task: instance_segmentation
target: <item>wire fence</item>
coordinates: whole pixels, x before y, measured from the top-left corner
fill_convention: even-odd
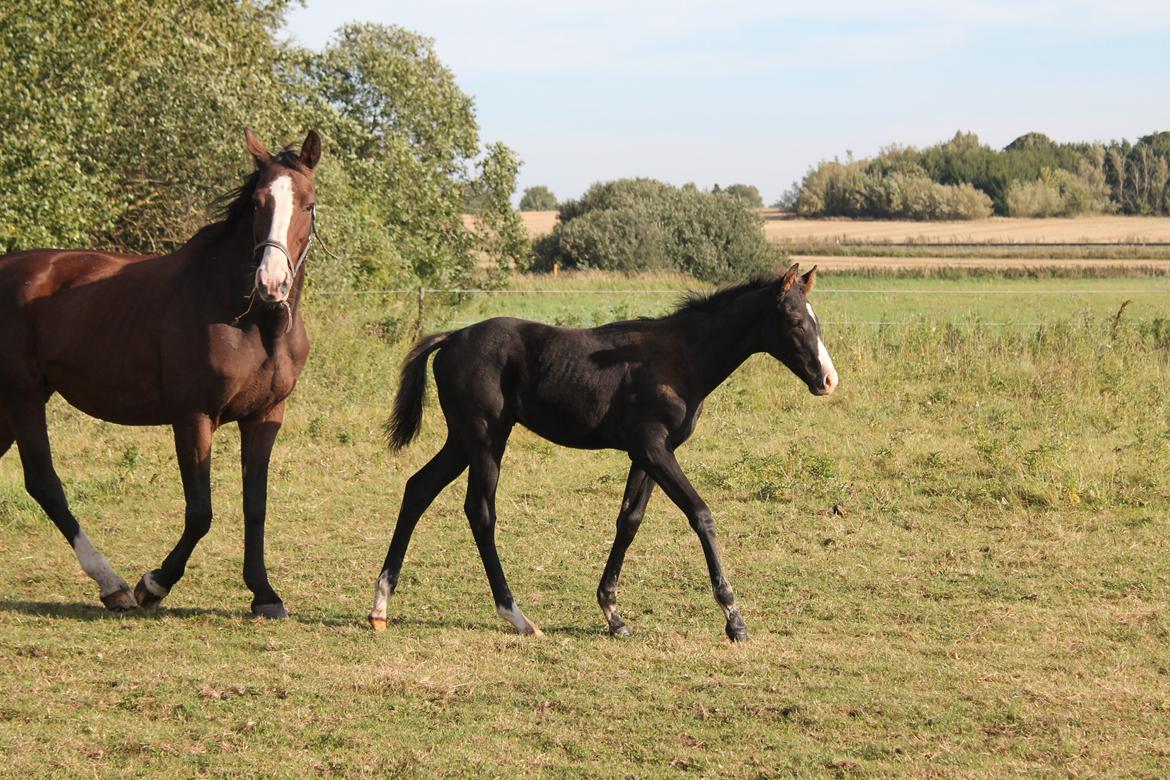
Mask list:
[[[507,296],[511,295],[534,296],[564,296],[585,295],[608,296],[666,296],[681,297],[689,292],[682,288],[627,288],[547,289],[483,288],[444,288],[417,287],[413,288],[389,288],[373,290],[317,290],[310,293],[326,297],[414,296],[417,300],[417,321],[415,330],[420,333],[424,327],[426,300],[428,295],[443,294],[463,296]],[[1105,295],[1121,297],[1153,295],[1170,297],[1170,287],[1126,289],[1096,288],[1070,289],[1048,288],[980,289],[834,288],[823,286],[817,289],[818,295],[834,294],[886,296],[891,295],[995,297],[1002,296],[1092,296]],[[924,322],[923,316],[911,317],[899,320],[824,319],[821,323],[834,326],[901,327]],[[996,321],[976,318],[969,321],[980,326],[1002,328],[1041,328],[1051,324],[1041,321],[1008,320]],[[445,319],[447,325],[462,327],[474,324],[480,319]],[[1125,300],[1115,318],[1114,330],[1123,310],[1130,301]]]

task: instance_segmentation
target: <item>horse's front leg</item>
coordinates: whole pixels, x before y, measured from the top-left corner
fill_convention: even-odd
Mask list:
[[[251,607],[253,614],[259,617],[279,619],[288,617],[281,599],[268,582],[264,553],[264,531],[266,512],[268,469],[271,452],[283,420],[285,404],[281,402],[264,412],[239,421],[241,436],[241,460],[243,479],[244,532],[244,580],[254,597]]]
[[[177,456],[184,492],[186,505],[184,530],[179,540],[160,567],[144,574],[135,588],[135,597],[142,607],[154,606],[161,602],[184,574],[187,563],[197,544],[210,530],[212,515],[210,472],[211,445],[214,426],[209,417],[201,415],[173,426]]]
[[[683,472],[667,442],[666,435],[651,438],[646,442],[640,457],[643,466],[673,502],[685,513],[692,528],[699,537],[707,564],[715,598],[724,612],[726,621],[725,632],[733,642],[747,640],[747,629],[736,604],[732,588],[726,576],[718,554],[714,521],[709,508],[691,484]]]

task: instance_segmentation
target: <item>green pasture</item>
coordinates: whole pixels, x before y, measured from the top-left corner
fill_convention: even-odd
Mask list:
[[[1162,278],[933,279],[824,275],[813,298],[842,381],[832,398],[814,398],[776,362],[757,355],[713,395],[680,461],[715,513],[725,562],[752,637],[743,647],[727,643],[696,539],[680,513],[657,491],[623,573],[618,602],[635,635],[625,642],[609,638],[593,596],[610,543],[627,464],[622,453],[562,450],[518,429],[505,460],[498,501],[500,554],[520,606],[546,633],[538,640],[516,636],[497,618],[463,512],[460,482],[443,494],[418,526],[385,634],[371,634],[364,623],[405,480],[435,451],[443,434],[438,409],[429,404],[420,441],[394,455],[381,442],[398,362],[418,322],[415,295],[312,296],[306,301],[314,349],[276,448],[269,497],[269,573],[293,617],[280,623],[253,621],[243,580],[237,433],[220,431],[212,457],[216,522],[162,610],[122,616],[106,614],[66,543],[25,493],[15,451],[0,460],[0,769],[3,776],[370,776],[741,777],[879,775],[998,777],[1012,774],[1166,776],[1170,758],[1170,280]],[[97,424],[55,399],[50,424],[58,467],[82,526],[130,583],[159,563],[179,535],[184,508],[168,431]],[[426,330],[507,314],[578,326],[666,311],[689,282],[674,276],[624,277],[586,275],[516,278],[506,293],[427,293],[423,311]]]

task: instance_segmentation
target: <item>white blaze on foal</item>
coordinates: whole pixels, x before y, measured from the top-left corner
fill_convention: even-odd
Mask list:
[[[826,386],[830,392],[835,389],[838,383],[838,375],[831,358],[825,346],[818,333],[818,357],[826,382]],[[806,303],[808,312],[814,323],[818,322],[811,303]]]
[[[257,269],[255,283],[257,288],[269,300],[277,302],[284,300],[288,289],[292,284],[292,258],[276,246],[266,245]],[[288,236],[293,210],[293,183],[290,176],[284,175],[275,179],[268,189],[274,204],[274,210],[269,233],[267,240],[277,243],[288,251]]]

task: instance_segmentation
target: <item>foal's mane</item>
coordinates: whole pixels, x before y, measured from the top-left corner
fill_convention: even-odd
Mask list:
[[[211,205],[213,218],[225,231],[231,231],[242,221],[251,219],[253,212],[253,199],[260,176],[260,170],[257,169],[247,176],[240,185],[213,200]],[[298,154],[289,146],[272,156],[272,162],[303,173],[309,173]]]
[[[777,279],[771,276],[759,275],[752,278],[745,282],[733,285],[723,286],[709,293],[694,291],[686,292],[673,311],[668,316],[675,316],[693,313],[711,313],[722,309],[744,294],[764,289],[777,283]]]

